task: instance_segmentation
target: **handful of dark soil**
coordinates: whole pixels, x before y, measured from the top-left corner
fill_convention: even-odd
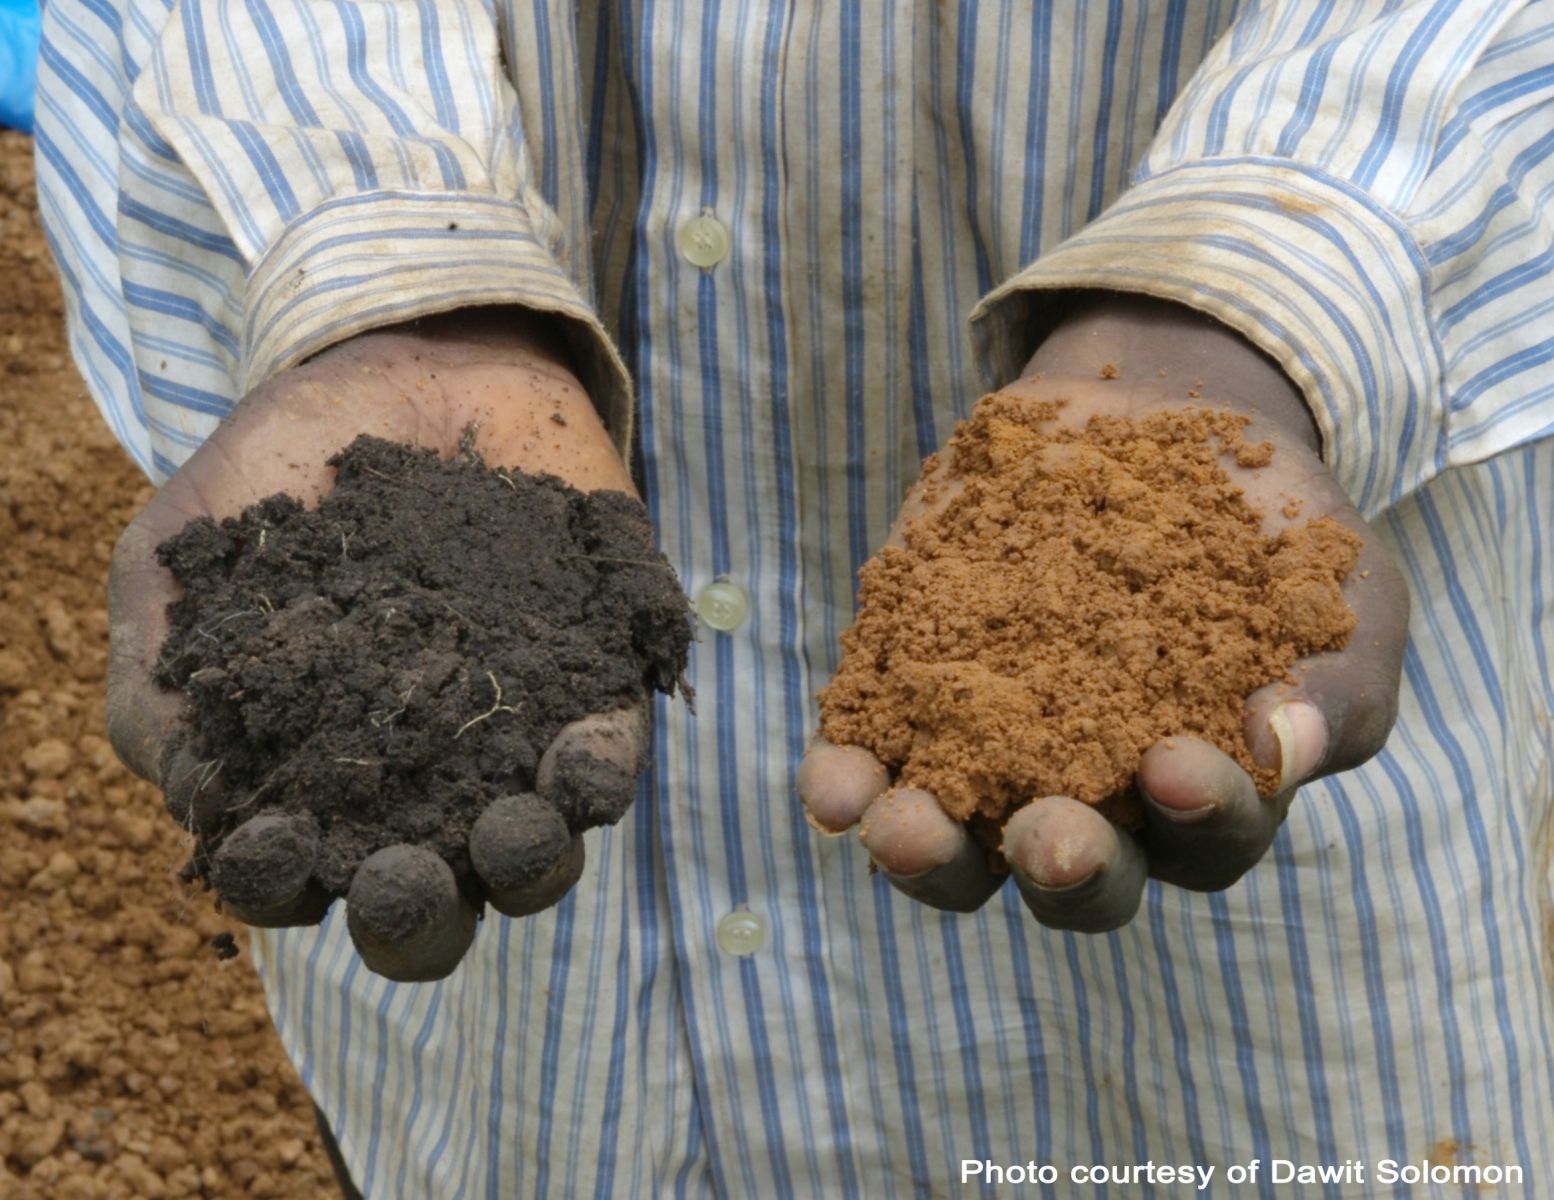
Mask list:
[[[907,785],[931,790],[949,815],[991,835],[1018,807],[1042,796],[1065,795],[1096,806],[1123,825],[1138,826],[1143,815],[1132,782],[1144,751],[1163,738],[1187,733],[1209,741],[1239,761],[1266,795],[1278,778],[1252,761],[1242,730],[1243,701],[1258,688],[1286,677],[1297,658],[1346,645],[1355,623],[1340,586],[1358,558],[1359,538],[1328,518],[1270,536],[1222,465],[1225,456],[1248,468],[1267,465],[1273,447],[1243,441],[1244,418],[1203,408],[1167,411],[1140,418],[1096,417],[1077,431],[1055,425],[1056,406],[1000,392],[984,398],[947,446],[951,476],[964,487],[942,510],[907,525],[904,546],[887,548],[862,567],[857,621],[842,637],[843,661],[819,700],[824,738],[869,749]]]
[[[581,492],[556,478],[490,469],[469,449],[447,462],[430,452],[362,436],[334,458],[336,485],[312,511],[288,495],[271,496],[221,524],[197,518],[158,548],[158,557],[183,587],[158,664],[158,683],[187,692],[194,755],[207,766],[191,819],[197,841],[190,872],[208,880],[212,855],[231,832],[259,812],[306,812],[315,817],[321,839],[315,878],[329,895],[344,896],[357,865],[375,851],[399,842],[429,846],[449,864],[465,893],[478,900],[481,890],[466,849],[472,824],[495,799],[533,791],[538,760],[561,729],[579,717],[635,705],[655,689],[671,694],[681,681],[691,634],[688,604],[668,563],[656,549],[644,506],[621,492]],[[561,812],[571,832],[620,817],[621,812]]]

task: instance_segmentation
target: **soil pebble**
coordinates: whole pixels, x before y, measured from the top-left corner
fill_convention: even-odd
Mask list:
[[[153,491],[115,440],[65,356],[64,302],[37,216],[32,139],[18,132],[0,131],[0,401],[0,774],[0,1186],[2,1200],[173,1200],[240,1197],[250,1200],[341,1200],[313,1122],[311,1103],[266,1014],[244,930],[184,893],[172,874],[187,852],[186,835],[163,816],[157,791],[118,765],[104,736],[103,691],[108,642],[104,584],[115,539]],[[49,892],[27,887],[61,850],[80,868],[72,880]],[[63,774],[31,773],[22,760],[53,767],[65,758],[50,743],[61,742],[71,751]],[[217,962],[207,941],[221,933],[239,955]]]
[[[1266,466],[1274,447],[1242,441],[1243,417],[1190,407],[1136,418],[1092,418],[1082,430],[1057,425],[1055,404],[999,392],[984,399],[947,445],[949,474],[962,488],[943,507],[906,525],[902,546],[889,546],[862,568],[856,623],[842,636],[843,660],[820,699],[821,735],[836,744],[866,747],[895,773],[898,785],[930,790],[949,814],[990,836],[1017,807],[1042,796],[1064,794],[1096,806],[1124,826],[1138,827],[1143,814],[1132,782],[1144,750],[1171,735],[1197,735],[1235,757],[1267,794],[1278,777],[1253,762],[1242,732],[1243,699],[1261,686],[1285,678],[1297,658],[1345,645],[1355,624],[1340,587],[1357,560],[1359,539],[1327,518],[1270,537],[1221,462]]]
[[[286,814],[290,841],[307,842],[316,884],[329,896],[345,896],[358,866],[376,852],[401,843],[428,848],[449,865],[463,893],[477,902],[484,895],[467,850],[470,832],[486,808],[499,797],[533,793],[542,756],[564,726],[589,714],[616,711],[680,687],[691,631],[688,602],[653,539],[645,508],[623,492],[580,492],[557,478],[491,469],[468,447],[447,461],[430,452],[362,436],[334,457],[336,484],[312,510],[290,496],[275,495],[222,522],[197,518],[159,547],[158,554],[182,588],[158,662],[157,682],[186,692],[192,754],[202,783],[189,809],[196,839],[192,875],[234,888],[237,907],[264,901],[257,880],[268,855],[257,845],[223,857],[219,851],[233,832],[255,816]],[[571,833],[619,819],[623,809],[578,805],[556,797]]]

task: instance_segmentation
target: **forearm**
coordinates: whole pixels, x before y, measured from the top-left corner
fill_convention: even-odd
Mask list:
[[[579,487],[632,490],[629,471],[575,366],[564,322],[549,315],[511,307],[483,307],[438,314],[359,333],[276,375],[242,399],[212,435],[223,447],[246,446],[245,452],[295,458],[299,440],[294,424],[301,417],[321,423],[338,447],[362,431],[396,440],[456,445],[471,426],[490,458],[522,469],[573,477]],[[331,477],[321,455],[309,455],[296,482],[326,491]],[[272,402],[277,392],[291,397],[281,409]],[[202,470],[221,470],[221,458]],[[176,477],[167,487],[183,486]]]
[[[100,11],[67,0],[49,8],[39,139],[39,187],[71,303],[72,343],[89,386],[121,438],[154,478],[170,477],[240,398],[276,375],[365,333],[438,313],[502,306],[556,314],[560,338],[622,455],[631,439],[630,379],[593,306],[588,258],[587,187],[580,170],[562,174],[547,193],[516,136],[527,125],[504,58],[495,10],[466,0],[383,11],[314,0],[298,4],[207,0],[177,6],[108,55],[77,30],[99,28]],[[110,174],[81,187],[85,165],[111,163]],[[92,118],[81,113],[80,90],[93,97]]]
[[[1536,52],[1525,61],[1518,49],[1548,36],[1546,7],[1508,0],[1471,4],[1320,5],[1314,0],[1273,0],[1241,15],[1179,94],[1126,189],[1107,210],[995,289],[972,316],[993,385],[1019,374],[1042,331],[1058,324],[1079,288],[1146,295],[1208,313],[1264,351],[1300,389],[1320,433],[1322,459],[1363,513],[1371,516],[1402,500],[1452,464],[1473,461],[1547,432],[1554,409],[1538,371],[1554,354],[1544,326],[1526,316],[1547,304],[1554,275],[1538,268],[1549,252],[1548,223],[1527,218],[1543,208],[1527,149],[1548,134],[1551,107],[1526,93]],[[1242,404],[1264,393],[1252,388],[1236,398]]]

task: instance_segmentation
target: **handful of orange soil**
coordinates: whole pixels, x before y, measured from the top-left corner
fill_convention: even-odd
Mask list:
[[[823,738],[870,749],[894,774],[899,785],[929,789],[949,815],[985,829],[1042,795],[1066,795],[1093,805],[1124,826],[1138,827],[1143,816],[1133,782],[1143,752],[1164,737],[1191,734],[1235,757],[1266,795],[1276,788],[1279,773],[1256,766],[1243,738],[1243,700],[1258,688],[1287,677],[1297,658],[1344,646],[1356,623],[1340,588],[1357,561],[1360,540],[1325,517],[1270,537],[1224,466],[1226,457],[1244,468],[1265,466],[1274,448],[1242,440],[1245,417],[1191,407],[1136,417],[1092,417],[1082,430],[1056,425],[1057,404],[999,392],[983,399],[943,451],[961,490],[940,509],[906,525],[903,546],[888,546],[862,567],[856,621],[842,637],[843,659],[819,700]]]

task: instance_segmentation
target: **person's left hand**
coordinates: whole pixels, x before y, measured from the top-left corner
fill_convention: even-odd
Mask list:
[[[1137,833],[1117,828],[1094,809],[1067,796],[1036,797],[1009,818],[1002,849],[1023,898],[1039,922],[1057,928],[1100,933],[1132,920],[1148,876],[1196,890],[1220,890],[1233,884],[1265,855],[1301,782],[1356,767],[1379,751],[1394,723],[1409,607],[1407,588],[1388,553],[1320,461],[1316,431],[1300,395],[1279,370],[1231,332],[1183,309],[1151,302],[1113,300],[1070,322],[1043,345],[1017,387],[1066,401],[1058,420],[1080,426],[1093,414],[1136,415],[1158,408],[1227,403],[1251,418],[1245,437],[1276,444],[1272,464],[1256,472],[1228,467],[1270,535],[1293,522],[1281,512],[1287,496],[1302,500],[1298,522],[1330,516],[1363,539],[1359,560],[1343,587],[1358,624],[1346,648],[1297,663],[1295,684],[1270,684],[1245,699],[1245,737],[1256,762],[1281,772],[1276,794],[1260,797],[1252,779],[1232,758],[1203,740],[1181,735],[1159,742],[1144,753],[1136,779],[1146,823]],[[991,870],[985,849],[924,790],[894,787],[890,772],[868,750],[815,740],[799,767],[798,792],[813,826],[832,835],[857,827],[878,870],[906,895],[938,908],[973,912],[997,891],[1005,878]],[[920,483],[906,498],[892,540],[906,522],[946,503],[954,493],[953,482],[926,489]],[[1185,394],[1197,380],[1215,380],[1198,401]],[[1122,378],[1103,382],[1101,367],[1119,364]],[[931,508],[919,499],[924,490],[937,494]]]

